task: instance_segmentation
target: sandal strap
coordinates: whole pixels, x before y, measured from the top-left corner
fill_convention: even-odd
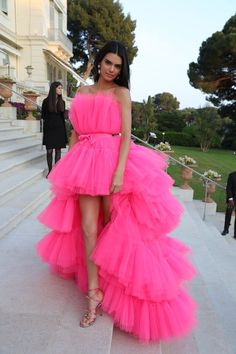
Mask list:
[[[94,313],[90,311],[87,311],[83,316],[80,323],[85,327],[89,327],[91,325],[95,322],[97,315],[96,317],[96,312]]]
[[[100,303],[98,302],[102,301],[89,296],[88,294],[86,297],[86,298],[96,303]]]
[[[94,288],[92,289],[88,289],[88,292],[92,291],[96,291],[101,289],[99,288]]]
[[[98,303],[102,300],[95,299],[94,296],[99,290],[102,294],[102,292],[100,288],[97,288],[93,289],[89,289],[88,292],[92,291],[96,291],[94,295],[89,296],[87,293],[86,298],[96,303]]]
[[[87,318],[92,317],[96,317],[97,313],[96,314],[96,309],[92,310],[88,310],[84,313],[83,317]]]

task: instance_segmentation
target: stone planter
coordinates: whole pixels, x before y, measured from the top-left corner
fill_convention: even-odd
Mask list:
[[[39,95],[35,93],[31,92],[23,92],[24,97],[26,98],[25,101],[25,109],[28,113],[26,120],[35,120],[35,118],[32,113],[34,111],[37,109],[37,106],[36,101],[38,96],[39,98]]]
[[[181,186],[179,187],[182,189],[192,189],[189,185],[189,180],[193,179],[192,178],[192,170],[190,168],[183,166],[181,168],[181,177],[183,181]]]
[[[170,155],[175,152],[171,150],[172,151],[161,151],[164,153],[168,155]]]
[[[165,155],[164,157],[166,160],[167,165],[165,169],[165,172],[168,173],[169,161],[169,159],[170,161],[169,156],[173,153],[175,152],[171,150],[165,150],[167,151],[163,150],[161,150],[157,153],[159,153],[159,152]]]
[[[15,82],[13,80],[5,78],[6,79],[1,79],[0,77],[0,96],[4,98],[4,102],[1,107],[12,107],[8,101],[8,100],[12,95],[12,87]],[[5,86],[2,86],[1,83],[5,85]],[[5,87],[6,85],[8,87]]]
[[[212,182],[206,182],[202,185],[204,186],[204,191],[205,193],[205,188],[207,189],[205,194],[207,195],[205,196],[204,197],[202,201],[206,203],[213,203],[215,202],[212,197],[212,195],[216,190],[216,184]],[[215,179],[216,183],[218,181],[221,181],[221,179]]]

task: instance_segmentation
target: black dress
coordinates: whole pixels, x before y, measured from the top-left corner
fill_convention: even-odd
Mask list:
[[[42,107],[43,130],[43,145],[46,145],[47,150],[48,149],[54,149],[65,148],[68,141],[66,132],[65,119],[64,112],[49,112],[48,107],[48,100],[47,98],[43,100]]]

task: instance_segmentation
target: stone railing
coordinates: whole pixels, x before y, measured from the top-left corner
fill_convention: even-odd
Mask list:
[[[145,141],[139,138],[132,134],[132,138],[140,143],[145,146],[160,153],[165,155],[168,159],[172,163],[181,167],[181,176],[183,181],[181,186],[179,188],[177,195],[181,195],[181,199],[184,201],[192,201],[193,197],[194,190],[188,185],[188,181],[191,179],[193,174],[194,174],[199,178],[199,182],[201,182],[203,187],[202,210],[202,215],[204,221],[207,215],[214,215],[216,212],[217,206],[212,198],[212,194],[215,192],[215,188],[217,187],[225,191],[226,187],[218,182],[221,180],[219,178],[213,179],[209,178],[203,174],[197,171],[191,166],[186,164],[171,156],[170,152],[158,150],[157,148]]]

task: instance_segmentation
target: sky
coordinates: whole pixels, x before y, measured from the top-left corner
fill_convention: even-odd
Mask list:
[[[158,93],[169,92],[175,96],[180,103],[180,108],[193,107],[198,108],[209,104],[205,99],[206,96],[199,90],[195,89],[190,85],[187,73],[190,62],[196,62],[199,54],[199,49],[203,41],[204,41],[217,31],[221,31],[228,19],[236,13],[236,0],[148,0],[144,1],[132,0],[120,0],[125,14],[130,14],[132,20],[136,20],[135,39],[135,44],[138,48],[138,55],[135,57],[131,66],[131,96],[133,101],[146,101],[149,95],[153,96]]]

